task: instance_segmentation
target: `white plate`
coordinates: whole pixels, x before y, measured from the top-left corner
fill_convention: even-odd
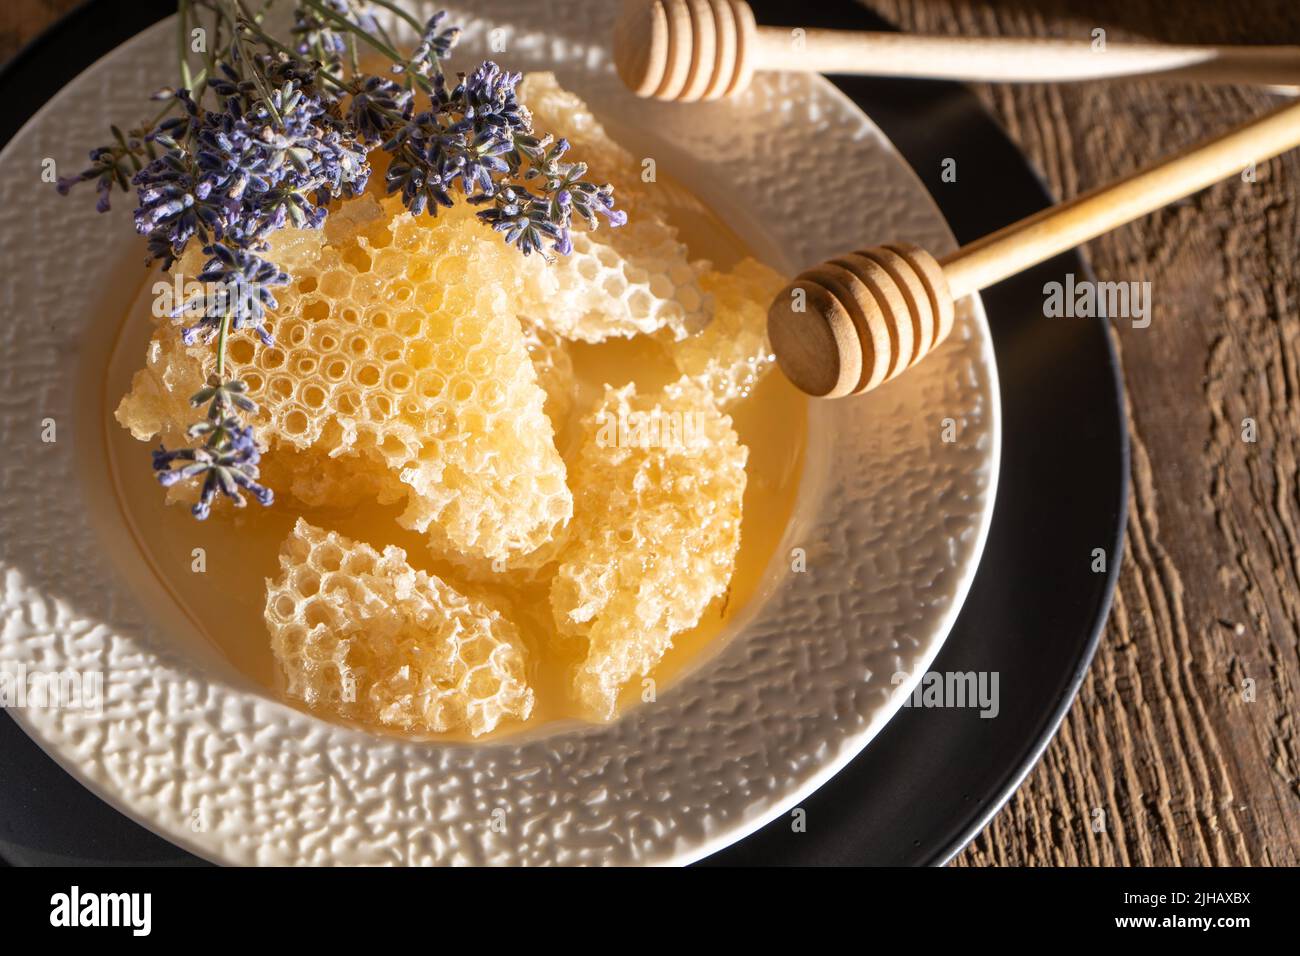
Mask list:
[[[213,861],[244,864],[517,863],[686,863],[717,850],[795,806],[870,742],[933,660],[966,595],[987,533],[996,483],[999,432],[996,374],[986,321],[977,301],[961,310],[951,342],[899,380],[863,398],[812,404],[805,472],[794,517],[756,595],[714,653],[659,696],[613,724],[475,746],[386,740],[315,719],[254,689],[183,620],[132,546],[108,487],[99,391],[114,316],[124,312],[143,274],[124,196],[110,215],[96,218],[87,193],[64,199],[39,178],[43,158],[55,158],[62,173],[77,169],[109,121],[135,122],[149,91],[172,81],[174,24],[154,26],[90,67],[40,111],[0,154],[0,208],[4,209],[0,386],[0,573],[0,667],[103,675],[103,712],[28,706],[12,714],[46,751],[101,797],[172,842]],[[511,69],[550,69],[620,129],[637,130],[632,146],[700,195],[773,266],[790,273],[837,252],[883,241],[909,240],[942,254],[954,245],[941,217],[910,169],[870,120],[822,78],[761,75],[742,99],[721,104],[678,106],[634,100],[613,76],[607,45],[616,5],[572,0],[483,0],[451,14],[467,28],[455,64],[474,63],[504,39],[506,50],[490,54]],[[807,572],[791,572],[790,550],[807,552]],[[46,418],[56,421],[56,442],[41,440]],[[955,422],[957,441],[941,441],[945,418]]]

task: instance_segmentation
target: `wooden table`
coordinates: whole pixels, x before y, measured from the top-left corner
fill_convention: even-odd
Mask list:
[[[1258,167],[1255,184],[1232,180],[1089,244],[1085,252],[1100,280],[1151,280],[1153,316],[1148,328],[1115,327],[1127,387],[1133,463],[1127,547],[1116,601],[1093,666],[1056,740],[1005,809],[956,862],[961,865],[1300,864],[1300,477],[1297,443],[1300,428],[1300,155],[1294,152]],[[1161,155],[1265,111],[1280,99],[1250,89],[1125,83],[978,88],[977,93],[1061,198],[1110,181]],[[1089,37],[1099,27],[1108,38],[1198,43],[1300,43],[1300,7],[1292,0],[1213,4],[1168,0],[867,0],[876,12],[911,32]],[[1254,419],[1258,441],[1243,441],[1244,420]]]
[[[960,865],[1300,864],[1300,406],[1300,155],[1293,153],[1258,167],[1256,183],[1229,182],[1089,244],[1087,254],[1100,280],[1151,280],[1154,309],[1150,327],[1116,331],[1128,389],[1133,459],[1128,545],[1115,606],[1091,671],[1057,738],[1011,802],[956,862]],[[1127,83],[978,88],[978,93],[1061,198],[1116,178],[1150,159],[1264,111],[1277,99],[1254,90]],[[1110,41],[1126,39],[1214,43],[1300,43],[1300,7],[1292,0],[1218,4],[1165,0],[866,0],[873,9],[907,30],[918,32],[1088,37],[1101,27]],[[4,59],[77,0],[7,0],[0,8],[0,59]],[[1254,420],[1258,441],[1243,441],[1244,420]]]

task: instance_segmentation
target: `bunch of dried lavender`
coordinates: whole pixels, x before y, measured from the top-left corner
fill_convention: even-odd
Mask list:
[[[367,150],[378,147],[391,154],[385,185],[413,214],[435,214],[459,197],[484,207],[477,215],[524,254],[570,253],[574,215],[595,229],[601,216],[616,227],[627,219],[614,205],[612,187],[587,182],[585,164],[564,162],[568,142],[537,133],[515,94],[520,77],[489,61],[450,84],[442,66],[460,36],[440,11],[422,25],[390,0],[297,0],[289,46],[267,32],[263,20],[269,0],[255,13],[241,0],[179,0],[180,86],[154,94],[163,105],[157,115],[126,132],[112,126],[113,142],[90,152],[90,167],[57,185],[65,194],[77,183],[95,181],[100,212],[108,210],[113,188],[136,191],[135,229],[148,239],[149,257],[169,270],[194,240],[207,257],[198,280],[221,287],[224,294],[179,304],[173,317],[198,315],[181,333],[186,345],[215,342],[214,372],[191,403],[208,407],[206,417],[188,430],[193,447],[154,451],[154,469],[164,487],[188,480],[200,483],[194,516],[206,519],[218,491],[242,507],[245,490],[266,506],[273,492],[257,483],[259,450],[250,420],[257,410],[241,381],[225,377],[228,336],[252,331],[267,345],[266,310],[277,305],[272,289],[291,279],[264,255],[267,235],[286,226],[320,228],[332,201],[361,193],[371,176]],[[403,19],[420,35],[410,56],[403,56],[372,11],[377,5]],[[203,70],[192,75],[183,47],[193,25],[207,19],[212,40]],[[391,77],[365,73],[359,66],[358,41],[392,60]]]

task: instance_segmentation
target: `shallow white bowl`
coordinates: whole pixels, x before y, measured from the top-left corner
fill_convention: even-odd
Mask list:
[[[863,748],[890,718],[933,660],[965,597],[987,532],[996,482],[999,436],[996,374],[986,322],[978,301],[961,308],[952,340],[915,370],[864,398],[811,405],[805,472],[795,514],[755,596],[711,653],[651,703],[607,727],[587,727],[474,746],[388,740],[317,720],[252,687],[186,622],[133,548],[108,485],[99,392],[114,316],[125,312],[143,274],[124,196],[107,217],[95,218],[86,194],[64,200],[39,178],[44,158],[74,170],[110,121],[135,122],[148,92],[171,81],[173,22],[159,23],[96,63],[60,93],[0,152],[0,206],[8,214],[2,235],[0,441],[8,451],[0,471],[0,668],[103,675],[103,712],[28,706],[12,714],[49,754],[105,800],[165,838],[210,860],[237,864],[686,863],[717,850],[794,807]],[[552,69],[630,140],[627,145],[703,197],[769,264],[790,273],[838,252],[884,241],[913,240],[939,254],[954,245],[944,222],[911,170],[868,118],[820,77],[761,75],[741,99],[719,104],[680,106],[638,101],[620,87],[608,60],[614,4],[483,0],[451,14],[467,28],[454,66],[490,55],[511,69]],[[804,548],[808,570],[793,573],[789,554]],[[945,418],[955,422],[957,441],[941,441]],[[56,422],[56,442],[41,440],[46,419]]]

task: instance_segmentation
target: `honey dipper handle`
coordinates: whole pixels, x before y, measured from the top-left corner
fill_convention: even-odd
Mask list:
[[[1300,101],[1282,107],[1217,138],[1195,146],[1115,183],[1092,191],[1006,227],[964,247],[940,261],[954,300],[1000,281],[1078,245],[1224,179],[1241,173],[1253,163],[1262,162],[1300,144]]]
[[[1206,46],[1111,42],[1102,49],[1094,49],[1091,39],[921,36],[897,33],[861,32],[809,29],[795,33],[792,28],[759,26],[752,69],[944,79],[978,82],[1062,82],[1144,75],[1162,79],[1275,86],[1300,86],[1300,46]]]
[[[779,365],[791,382],[811,396],[836,397],[866,392],[898,376],[939,346],[953,329],[955,301],[1252,166],[1300,144],[1300,101],[1282,107],[1221,136],[1191,148],[1131,176],[1030,217],[968,245],[940,261],[916,246],[898,243],[851,251],[799,273],[773,300],[768,313],[768,336]]]

